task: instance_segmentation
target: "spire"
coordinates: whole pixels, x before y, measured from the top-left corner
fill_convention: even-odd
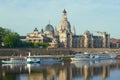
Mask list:
[[[73,35],[77,35],[76,34],[75,26],[73,26],[73,32],[72,30]]]
[[[64,8],[63,13],[67,13],[65,9]]]
[[[62,16],[62,20],[65,21],[63,20],[67,21],[67,12],[64,8]]]

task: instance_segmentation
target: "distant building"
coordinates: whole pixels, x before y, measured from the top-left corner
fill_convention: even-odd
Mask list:
[[[113,48],[120,48],[120,39],[116,39],[112,38],[111,40],[110,38],[110,47]]]
[[[72,30],[71,29],[71,25],[67,18],[67,11],[65,10],[63,10],[62,15],[62,19],[59,24],[57,29],[55,26],[55,28],[49,23],[50,24],[46,25],[44,30],[42,29],[40,33],[36,27],[34,31],[32,32],[34,33],[28,33],[26,37],[26,41],[28,42],[32,42],[36,43],[41,42],[50,42],[48,43],[52,46],[50,47],[54,47],[58,46],[56,47],[72,48],[110,48],[110,34],[109,34],[105,32],[97,32],[98,34],[97,36],[93,35],[90,31],[86,31],[83,35],[76,35],[76,31],[74,26]]]

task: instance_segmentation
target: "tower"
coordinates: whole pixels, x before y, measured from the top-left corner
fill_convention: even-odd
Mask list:
[[[75,35],[76,35],[76,33],[75,26],[73,26],[72,34]]]
[[[70,23],[67,19],[67,11],[64,9],[62,13],[62,19],[60,23],[59,22],[58,30],[60,31],[62,28],[62,31],[66,31],[67,33],[71,33],[71,27]]]
[[[62,13],[62,19],[58,26],[59,39],[60,43],[63,43],[64,47],[72,47],[72,36],[71,27],[70,23],[67,18],[67,11],[64,9]]]

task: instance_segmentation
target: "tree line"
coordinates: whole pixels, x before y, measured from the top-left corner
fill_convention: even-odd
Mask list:
[[[32,48],[36,47],[45,48],[49,46],[50,45],[46,42],[40,43],[34,43],[23,41],[20,39],[20,35],[16,32],[12,32],[11,30],[6,28],[0,27],[0,47],[3,48],[18,48],[31,47],[29,48],[33,47]]]

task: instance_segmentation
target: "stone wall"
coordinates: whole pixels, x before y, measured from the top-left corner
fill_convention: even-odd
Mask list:
[[[91,53],[95,52],[93,53],[98,52],[108,52],[120,54],[120,49],[116,49],[104,48],[60,48],[48,49],[44,48],[46,49],[34,48],[18,48],[16,49],[0,49],[0,56],[10,56],[14,55],[15,56],[20,55],[27,56],[29,51],[30,52],[31,52],[32,55],[50,55],[48,54],[53,55],[64,55],[62,54],[66,55],[71,54],[75,52],[91,52]]]
[[[31,51],[31,55],[49,55],[53,54],[60,55],[58,54],[62,55],[62,54],[66,55],[70,53],[70,50],[68,49],[59,49],[61,48],[57,49],[47,49],[33,48],[18,48],[16,49],[0,49],[0,56],[10,56],[14,55],[15,56],[20,55],[27,56],[29,51],[30,53]]]

